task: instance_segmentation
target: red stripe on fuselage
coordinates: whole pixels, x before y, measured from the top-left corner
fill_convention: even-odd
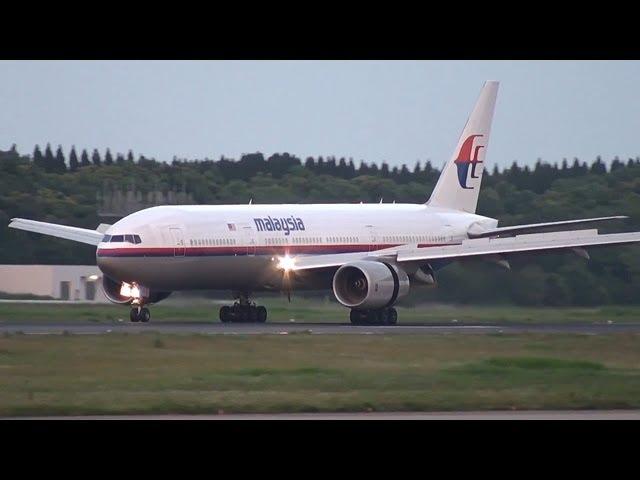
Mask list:
[[[235,246],[200,247],[135,247],[103,248],[97,249],[97,256],[102,257],[133,257],[156,256],[215,256],[260,255],[312,254],[324,254],[368,252],[400,246],[404,244],[367,244],[323,245],[318,244],[314,245],[287,245]],[[417,248],[423,248],[443,246],[451,244],[418,244]],[[180,252],[184,250],[184,255]]]

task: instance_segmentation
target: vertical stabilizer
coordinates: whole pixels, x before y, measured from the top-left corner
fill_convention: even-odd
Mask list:
[[[452,156],[445,166],[427,204],[433,206],[455,209],[475,214],[477,204],[490,132],[499,83],[495,81],[487,81],[484,86],[473,110],[465,126]]]

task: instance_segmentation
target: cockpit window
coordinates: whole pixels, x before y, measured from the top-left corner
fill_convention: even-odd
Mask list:
[[[113,243],[124,242],[134,244],[141,244],[141,239],[139,235],[129,234],[125,234],[123,235],[105,235],[102,240],[104,242],[109,242]]]

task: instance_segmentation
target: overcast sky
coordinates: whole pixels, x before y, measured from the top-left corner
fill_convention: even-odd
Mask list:
[[[73,144],[78,148],[110,150],[114,153],[128,151],[166,161],[176,156],[189,159],[229,157],[238,158],[243,153],[259,151],[267,155],[285,151],[303,158],[331,155],[378,163],[385,160],[392,166],[429,159],[438,167],[448,159],[485,79],[501,82],[487,158],[489,165],[534,164],[537,158],[552,162],[575,157],[591,162],[598,154],[608,161],[616,155],[624,159],[640,155],[640,61],[195,61],[0,61],[0,149],[6,150],[15,142],[20,152],[31,153],[35,144],[62,145],[66,154]]]

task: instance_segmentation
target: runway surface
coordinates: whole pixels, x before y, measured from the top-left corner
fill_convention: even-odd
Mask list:
[[[281,414],[240,414],[218,415],[130,415],[96,416],[44,417],[24,417],[0,418],[0,420],[37,420],[41,419],[52,420],[640,420],[640,410],[604,410],[602,411],[498,411],[476,412],[377,412],[335,413]]]
[[[392,326],[354,326],[350,324],[310,323],[304,324],[282,323],[250,324],[236,324],[181,322],[163,322],[143,324],[126,322],[114,323],[80,322],[54,323],[0,322],[0,334],[5,333],[32,335],[61,334],[91,335],[115,333],[153,333],[224,335],[247,335],[270,334],[277,335],[300,334],[391,334],[395,335],[472,334],[558,333],[581,334],[640,333],[640,324],[523,324],[495,325],[407,324]]]

